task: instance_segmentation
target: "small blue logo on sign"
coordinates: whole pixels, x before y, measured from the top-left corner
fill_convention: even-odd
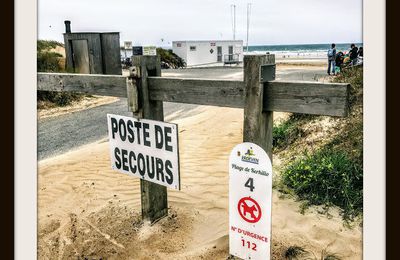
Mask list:
[[[255,155],[251,146],[246,152],[241,158],[241,159],[243,162],[247,162],[255,164],[259,164],[259,159],[255,157]]]

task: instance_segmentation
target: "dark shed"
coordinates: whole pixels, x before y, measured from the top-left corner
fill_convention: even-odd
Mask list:
[[[70,21],[65,21],[66,31],[64,34],[64,40],[66,56],[66,70],[72,72],[88,74],[103,74],[122,75],[122,70],[120,57],[120,40],[118,32],[107,32],[103,33],[95,32],[91,32],[71,33],[70,25]]]

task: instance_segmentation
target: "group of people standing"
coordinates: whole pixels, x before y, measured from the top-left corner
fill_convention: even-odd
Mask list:
[[[328,51],[327,55],[328,57],[328,69],[327,71],[328,75],[332,75],[330,74],[336,75],[341,69],[344,64],[356,65],[360,57],[362,60],[363,54],[363,47],[358,48],[355,44],[351,44],[350,49],[348,53],[338,52],[337,52],[336,48],[336,44],[333,43]]]

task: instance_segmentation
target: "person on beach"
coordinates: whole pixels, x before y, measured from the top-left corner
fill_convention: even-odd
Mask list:
[[[344,53],[341,51],[340,51],[336,54],[335,61],[335,74],[336,74],[340,73],[342,66],[344,62]]]
[[[328,75],[331,75],[331,70],[333,75],[334,73],[335,75],[335,64],[336,50],[335,46],[337,46],[333,43],[328,51],[327,55],[328,57],[328,69],[327,71]]]
[[[350,49],[349,54],[350,60],[352,65],[356,65],[357,61],[358,53],[358,48],[354,45],[356,44],[351,44],[351,51]]]
[[[363,57],[363,47],[359,47],[358,54],[359,57]]]

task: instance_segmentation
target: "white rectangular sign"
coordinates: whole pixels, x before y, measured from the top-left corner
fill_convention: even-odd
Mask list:
[[[260,147],[253,143],[245,142],[234,147],[229,158],[229,253],[243,259],[262,260],[266,260],[270,259],[271,235],[271,224],[272,184],[272,164],[266,152]]]
[[[125,41],[124,44],[124,49],[131,49],[132,47],[132,41]]]
[[[140,119],[111,114],[107,114],[109,143],[110,147],[111,166],[114,170],[174,189],[180,190],[179,160],[178,141],[178,125],[159,121]]]
[[[143,49],[143,55],[147,55],[154,56],[156,55],[156,47],[154,46],[144,46]]]

